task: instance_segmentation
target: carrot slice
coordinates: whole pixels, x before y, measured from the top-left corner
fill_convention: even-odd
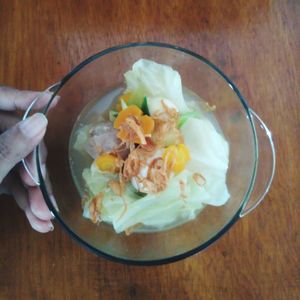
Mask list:
[[[95,161],[96,164],[99,169],[100,170],[106,172],[115,173],[119,171],[118,166],[118,158],[115,156],[111,154],[104,154],[99,156],[98,156]]]
[[[141,126],[144,132],[144,134],[151,134],[153,132],[155,123],[154,122],[153,118],[151,118],[151,117],[147,115],[144,115],[140,117],[139,120],[141,124]]]
[[[120,112],[114,122],[114,128],[119,128],[124,121],[129,117],[137,117],[142,116],[143,112],[142,113],[141,109],[134,105],[130,105],[132,106],[129,106],[125,109]]]
[[[171,145],[167,147],[164,151],[163,156],[162,156],[167,168],[168,169],[176,174],[177,174],[184,170],[186,164],[190,159],[189,149],[183,144],[179,144],[177,145]]]

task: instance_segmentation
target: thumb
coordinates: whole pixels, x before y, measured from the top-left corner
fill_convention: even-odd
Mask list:
[[[48,121],[44,115],[40,113],[37,113],[25,120],[20,122],[6,131],[0,135],[0,184],[3,179],[9,172],[12,168],[32,151],[36,145],[40,142],[44,135]]]

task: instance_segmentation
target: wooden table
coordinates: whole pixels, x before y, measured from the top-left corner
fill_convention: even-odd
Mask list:
[[[135,267],[117,264],[95,256],[79,246],[57,224],[53,233],[42,235],[31,230],[24,216],[11,198],[1,196],[0,229],[0,299],[191,299],[285,299],[300,299],[300,239],[299,235],[300,189],[300,153],[299,149],[300,127],[300,2],[296,0],[189,1],[185,0],[155,1],[108,1],[38,1],[30,0],[24,1],[0,0],[0,83],[24,89],[43,89],[59,79],[80,61],[92,54],[113,45],[135,41],[160,41],[180,45],[203,55],[220,67],[233,79],[253,108],[262,116],[273,132],[277,151],[277,170],[273,185],[263,204],[250,215],[237,223],[230,231],[208,250],[185,260],[172,264],[154,267]]]

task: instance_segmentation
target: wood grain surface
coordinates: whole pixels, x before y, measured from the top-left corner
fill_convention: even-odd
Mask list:
[[[31,230],[24,216],[11,198],[0,196],[0,299],[161,299],[283,299],[300,299],[300,217],[300,153],[299,149],[300,127],[300,2],[296,0],[253,0],[221,1],[170,0],[160,1],[148,0],[76,1],[0,0],[0,84],[13,86],[22,89],[42,89],[59,80],[67,72],[85,58],[94,53],[113,45],[136,41],[159,41],[180,45],[201,54],[216,64],[233,79],[250,104],[268,124],[273,133],[277,151],[277,170],[273,185],[263,204],[248,216],[242,219],[223,237],[206,251],[177,263],[154,267],[135,267],[118,264],[99,258],[85,250],[76,243],[56,224],[54,232],[45,235],[39,234]]]

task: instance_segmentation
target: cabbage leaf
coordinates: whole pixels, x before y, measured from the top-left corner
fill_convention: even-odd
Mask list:
[[[183,96],[181,78],[178,72],[173,69],[169,66],[157,63],[150,60],[145,59],[141,59],[136,62],[132,65],[132,70],[127,71],[124,75],[127,87],[126,92],[136,93],[141,94],[148,97],[159,97],[166,98],[172,101],[173,103],[178,109],[180,113],[188,112],[188,107],[187,107]]]

